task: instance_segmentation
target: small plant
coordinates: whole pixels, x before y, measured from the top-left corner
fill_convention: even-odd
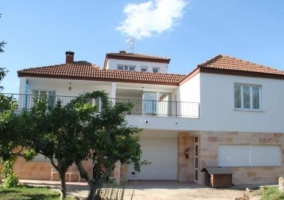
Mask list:
[[[4,187],[8,188],[15,187],[18,185],[18,176],[13,172],[9,174],[8,175],[5,180]]]
[[[1,176],[5,178],[5,181],[4,186],[7,188],[16,187],[18,184],[18,177],[15,173],[13,169],[13,165],[15,161],[15,158],[11,157],[10,159],[3,162],[3,167],[1,172]]]
[[[262,191],[262,195],[261,200],[284,200],[284,193],[279,191],[278,187],[267,187],[263,190]]]

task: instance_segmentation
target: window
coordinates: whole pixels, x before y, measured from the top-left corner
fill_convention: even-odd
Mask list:
[[[120,70],[124,70],[124,66],[118,66],[117,69]]]
[[[119,65],[118,64],[117,69],[120,70],[131,71],[135,71],[135,66]]]
[[[36,99],[40,97],[46,96],[47,98],[47,102],[49,107],[54,107],[55,105],[55,101],[56,97],[55,95],[55,91],[49,91],[45,90],[47,91],[41,90],[32,90],[32,96],[33,100],[35,97]]]
[[[141,72],[147,72],[147,67],[141,67]]]
[[[153,67],[153,71],[154,73],[158,73],[159,72],[159,68],[155,67]]]
[[[260,110],[261,108],[261,87],[256,85],[247,85],[235,84],[234,89],[234,107],[238,109],[243,109]]]
[[[238,166],[280,166],[281,164],[281,159],[280,146],[278,145],[219,145],[219,156],[218,154],[219,162],[219,166],[229,166],[233,167]]]

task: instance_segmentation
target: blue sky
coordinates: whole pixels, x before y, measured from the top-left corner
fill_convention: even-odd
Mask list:
[[[0,20],[0,41],[6,41],[5,52],[0,54],[0,66],[6,68],[10,71],[2,84],[5,88],[4,92],[18,93],[19,81],[17,74],[17,70],[34,67],[65,63],[65,50],[71,50],[75,52],[75,60],[86,60],[102,67],[106,53],[122,50],[130,51],[129,44],[125,42],[130,36],[135,37],[135,53],[152,54],[171,58],[169,73],[187,74],[199,64],[219,54],[223,54],[284,70],[284,0],[269,1],[265,0],[169,0],[122,0],[118,1],[110,0],[101,1],[87,0],[82,1],[76,0],[45,1],[31,0],[22,1],[0,0],[0,12],[2,16]]]

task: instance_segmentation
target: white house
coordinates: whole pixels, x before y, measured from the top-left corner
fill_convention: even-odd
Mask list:
[[[119,53],[107,53],[103,69],[85,61],[74,61],[74,52],[66,52],[66,62],[62,64],[19,70],[18,75],[20,79],[19,98],[19,104],[21,108],[28,108],[31,104],[31,95],[49,94],[51,106],[58,97],[66,102],[79,94],[96,90],[104,90],[115,103],[130,101],[136,105],[126,118],[128,123],[143,129],[140,135],[143,158],[151,162],[151,165],[143,166],[140,173],[136,173],[130,165],[116,165],[115,176],[118,182],[121,178],[129,180],[177,180],[181,182],[187,182],[194,181],[200,184],[204,184],[204,173],[200,172],[202,168],[211,166],[224,167],[232,167],[233,173],[233,184],[266,183],[277,182],[278,178],[284,171],[283,163],[284,159],[284,125],[283,121],[284,103],[284,71],[278,70],[227,56],[219,55],[199,65],[189,75],[168,74],[167,70],[170,59],[168,58],[120,51]],[[19,159],[15,169],[21,178],[40,179],[50,179],[50,164],[39,159],[29,164]]]

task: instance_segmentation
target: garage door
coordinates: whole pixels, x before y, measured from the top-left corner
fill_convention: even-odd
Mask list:
[[[142,152],[142,161],[146,160],[152,163],[149,165],[145,165],[141,166],[141,170],[139,173],[134,170],[132,165],[129,166],[128,171],[128,180],[177,180],[177,162],[178,164],[177,157],[177,138],[171,138],[173,137],[165,138],[141,138],[140,141]]]

